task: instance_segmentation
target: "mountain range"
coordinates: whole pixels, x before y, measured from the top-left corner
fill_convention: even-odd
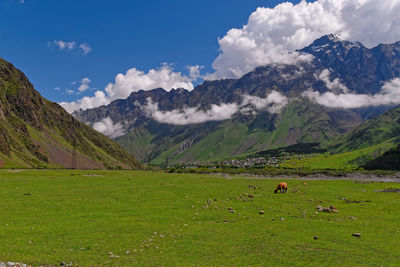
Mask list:
[[[359,146],[356,142],[372,143],[354,138],[367,125],[365,121],[373,118],[398,105],[400,77],[400,41],[393,44],[381,44],[373,48],[367,48],[361,43],[342,40],[334,35],[326,35],[316,40],[308,46],[292,53],[293,58],[299,58],[291,64],[271,64],[259,67],[238,79],[207,81],[197,86],[191,91],[183,89],[173,89],[169,91],[159,88],[153,90],[133,92],[127,99],[115,100],[108,105],[86,110],[80,110],[73,113],[76,118],[113,138],[140,161],[159,165],[217,159],[302,143],[320,143],[320,146],[333,147],[337,150],[344,150]]]
[[[45,99],[37,92],[24,74],[10,63],[0,58],[0,167],[7,168],[68,168],[91,169],[124,169],[141,168],[141,164],[130,154],[126,152],[123,148],[112,140],[94,130],[85,124],[77,120],[69,114],[58,104]]]

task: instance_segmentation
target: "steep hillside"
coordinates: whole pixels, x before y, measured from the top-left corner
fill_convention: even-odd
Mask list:
[[[0,167],[27,167],[44,168],[48,167],[57,168],[69,168],[74,167],[82,169],[125,168],[139,168],[140,165],[136,159],[113,141],[84,124],[75,119],[57,104],[44,99],[34,88],[25,75],[11,64],[0,58]]]

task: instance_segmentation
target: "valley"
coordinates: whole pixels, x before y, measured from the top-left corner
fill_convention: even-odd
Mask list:
[[[336,266],[400,266],[400,0],[326,0],[164,1],[78,0],[58,1],[0,0],[0,267],[159,266]]]

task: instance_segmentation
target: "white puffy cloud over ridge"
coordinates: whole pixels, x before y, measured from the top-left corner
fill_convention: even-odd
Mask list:
[[[302,1],[297,5],[287,2],[278,5],[273,8],[265,8],[261,7],[251,14],[247,24],[240,29],[231,29],[223,38],[219,39],[220,53],[213,63],[214,73],[207,76],[208,79],[231,78],[237,78],[251,71],[258,66],[273,63],[282,63],[293,64],[300,60],[310,60],[306,55],[293,52],[306,46],[316,39],[324,35],[333,33],[338,35],[342,38],[353,41],[359,41],[369,47],[386,42],[390,43],[400,40],[400,0],[319,0],[312,3]]]
[[[169,92],[172,89],[183,88],[191,91],[194,87],[191,79],[179,72],[174,72],[172,66],[167,64],[162,64],[160,68],[150,70],[146,73],[135,68],[130,69],[124,74],[121,73],[116,76],[114,83],[109,83],[106,87],[104,92],[100,90],[96,91],[94,96],[87,96],[73,102],[61,102],[60,105],[70,113],[80,109],[88,109],[108,104],[112,101],[118,99],[125,99],[133,92],[141,90],[149,90],[161,87]]]
[[[108,84],[105,90],[110,99],[113,100],[121,98],[127,98],[132,92],[140,90],[151,90],[160,87],[168,91],[174,88],[183,88],[191,91],[194,87],[190,78],[183,75],[179,72],[174,72],[171,66],[167,64],[163,64],[159,69],[151,69],[146,73],[135,68],[128,70],[125,75],[120,73],[116,76],[114,84]]]

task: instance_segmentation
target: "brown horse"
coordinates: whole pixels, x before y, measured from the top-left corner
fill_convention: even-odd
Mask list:
[[[281,193],[286,193],[287,191],[287,183],[283,182],[282,182],[280,183],[279,183],[274,191],[274,193],[277,193],[278,189]]]

